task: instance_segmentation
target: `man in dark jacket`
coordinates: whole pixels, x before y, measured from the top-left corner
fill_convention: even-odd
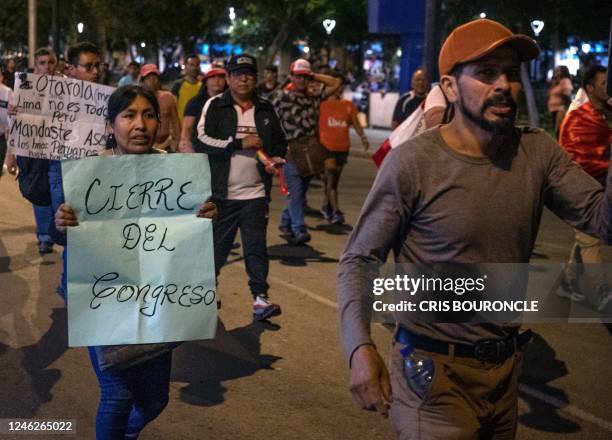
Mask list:
[[[208,100],[205,105],[197,129],[196,150],[208,153],[210,163],[213,197],[219,209],[219,217],[214,226],[215,264],[217,273],[226,261],[238,229],[240,229],[250,290],[253,297],[253,316],[256,321],[280,314],[281,310],[279,306],[270,302],[267,294],[268,288],[267,279],[269,262],[267,253],[266,236],[269,200],[275,164],[282,164],[286,151],[285,137],[274,109],[268,101],[259,99],[255,93],[257,70],[255,58],[246,54],[231,57],[227,67],[229,91]]]

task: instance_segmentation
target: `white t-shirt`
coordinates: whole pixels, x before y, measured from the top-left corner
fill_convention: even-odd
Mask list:
[[[263,197],[265,197],[265,187],[261,176],[257,167],[256,150],[254,149],[236,150],[232,155],[230,165],[230,170],[228,180],[228,193],[227,198],[230,200],[248,200]],[[255,110],[254,105],[245,111],[238,105],[234,105],[237,115],[237,122],[236,139],[241,139],[249,135],[257,135],[255,120]]]

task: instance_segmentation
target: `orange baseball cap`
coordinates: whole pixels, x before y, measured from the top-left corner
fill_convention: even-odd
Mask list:
[[[447,38],[442,47],[439,56],[439,69],[440,75],[449,75],[456,65],[476,60],[485,56],[502,46],[509,45],[517,51],[520,61],[527,61],[537,57],[540,51],[539,47],[533,39],[526,35],[512,33],[508,28],[495,21],[487,19],[478,19],[455,28]]]

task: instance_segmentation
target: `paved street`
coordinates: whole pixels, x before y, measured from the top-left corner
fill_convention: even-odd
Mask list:
[[[347,389],[347,368],[340,350],[335,292],[335,274],[339,257],[351,226],[330,226],[318,216],[306,219],[314,239],[308,246],[290,247],[279,236],[277,226],[283,202],[275,187],[268,231],[269,241],[271,298],[283,306],[283,315],[273,319],[274,325],[252,323],[250,298],[240,249],[233,253],[220,278],[219,292],[223,302],[218,336],[215,340],[186,343],[174,353],[170,405],[143,433],[141,439],[206,439],[223,440],[246,439],[392,439],[386,419],[356,408]],[[0,397],[0,418],[16,417],[36,419],[49,418],[77,419],[78,439],[93,439],[95,414],[98,396],[97,383],[85,349],[67,349],[66,312],[56,290],[61,270],[59,250],[41,259],[37,253],[32,208],[19,194],[16,182],[9,175],[0,179],[0,367],[2,386]],[[518,439],[612,439],[612,349],[612,327],[596,324],[532,325],[538,335],[526,351],[520,403],[521,416]],[[352,155],[341,182],[341,203],[349,225],[354,223],[377,170],[370,160]],[[573,238],[571,229],[546,211],[536,250],[537,261],[565,261]],[[380,351],[387,353],[391,333],[379,325],[372,328]],[[309,206],[320,207],[322,187],[316,181],[309,194]],[[388,133],[383,131],[369,131],[373,150]]]

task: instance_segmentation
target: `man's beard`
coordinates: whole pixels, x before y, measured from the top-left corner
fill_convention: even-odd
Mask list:
[[[462,95],[460,98],[460,110],[466,118],[484,130],[490,133],[495,137],[508,137],[513,131],[517,108],[516,103],[509,92],[499,95],[497,95],[488,99],[484,102],[479,114],[471,112],[466,106]],[[511,108],[511,112],[506,116],[497,116],[501,119],[495,122],[487,120],[484,115],[487,109],[498,104],[502,104]]]

